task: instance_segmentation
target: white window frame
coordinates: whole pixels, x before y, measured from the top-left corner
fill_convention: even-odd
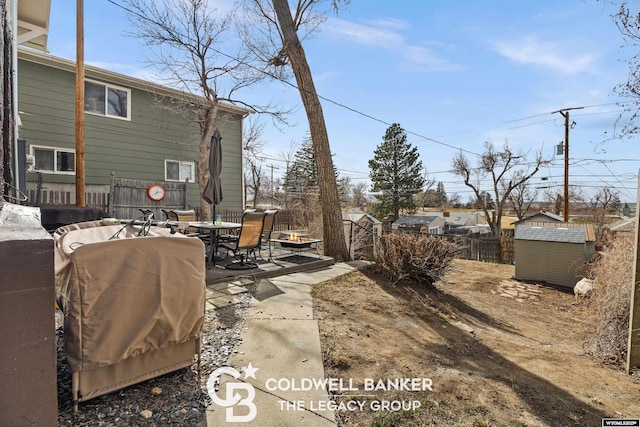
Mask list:
[[[88,114],[105,117],[128,121],[131,121],[131,89],[99,81],[89,79],[85,79],[85,82],[89,82],[97,85],[104,86],[105,94],[105,109],[104,113],[101,113],[93,111],[87,111],[85,107],[84,113]],[[120,116],[116,115],[108,114],[108,89],[112,89],[127,92],[127,116],[125,117]]]
[[[169,159],[164,159],[164,169],[165,181],[172,182],[185,182],[185,179],[169,179],[167,172],[167,167],[169,162],[178,163],[180,169],[180,166],[188,165],[191,169],[190,175],[188,178],[191,183],[195,182],[195,161],[184,161]],[[188,177],[183,177],[186,178]]]
[[[40,149],[44,150],[53,151],[53,160],[54,164],[53,166],[54,170],[49,170],[35,169],[36,171],[47,174],[70,175],[75,175],[77,167],[77,158],[75,149],[71,149],[58,147],[45,146],[41,145],[30,145],[29,149],[30,151],[30,155],[34,156],[35,160],[36,153],[36,149]],[[74,171],[57,171],[57,153],[59,152],[74,153]],[[34,163],[37,163],[37,159],[36,159]]]
[[[439,227],[429,227],[429,234],[439,235]]]

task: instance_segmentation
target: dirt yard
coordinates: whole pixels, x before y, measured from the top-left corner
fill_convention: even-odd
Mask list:
[[[602,418],[640,418],[640,379],[638,374],[627,376],[621,368],[601,365],[585,355],[582,337],[590,331],[584,321],[583,306],[575,303],[574,295],[546,287],[514,281],[514,266],[456,260],[452,271],[436,287],[428,290],[406,286],[390,286],[387,281],[364,269],[314,287],[315,316],[319,319],[326,374],[330,378],[351,379],[358,390],[334,396],[336,403],[368,400],[363,409],[338,411],[339,424],[346,426],[420,426],[427,425],[480,426],[600,426]],[[375,382],[406,378],[428,378],[432,380],[432,391],[424,386],[402,391],[379,389],[365,392],[367,377]],[[370,401],[410,403],[419,407],[415,410],[381,410]]]

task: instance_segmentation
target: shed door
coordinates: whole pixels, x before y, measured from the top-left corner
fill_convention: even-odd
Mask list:
[[[584,245],[580,244],[552,242],[538,241],[516,240],[514,246],[516,263],[515,270],[517,280],[534,281],[542,281],[560,286],[572,288],[579,279],[584,267]]]

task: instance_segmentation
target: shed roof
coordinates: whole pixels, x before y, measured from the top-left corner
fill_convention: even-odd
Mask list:
[[[349,220],[357,223],[358,222],[365,218],[369,221],[374,224],[378,224],[382,223],[379,220],[372,216],[366,213],[362,212],[342,212],[342,216],[343,220]]]
[[[595,241],[595,232],[592,224],[552,223],[533,223],[529,224],[519,224],[515,229],[515,234],[514,238],[517,240],[529,240],[574,243],[584,243],[590,241]]]

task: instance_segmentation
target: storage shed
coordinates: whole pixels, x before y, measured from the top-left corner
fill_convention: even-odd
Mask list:
[[[531,281],[540,281],[572,289],[583,276],[585,264],[590,260],[595,253],[595,232],[592,224],[554,223],[529,223],[517,225],[515,229],[514,245],[515,275],[516,280]]]
[[[342,212],[345,238],[350,254],[350,259],[372,259],[376,253],[379,241],[382,235],[382,223],[372,216],[366,213],[357,211],[350,211],[348,212]]]

